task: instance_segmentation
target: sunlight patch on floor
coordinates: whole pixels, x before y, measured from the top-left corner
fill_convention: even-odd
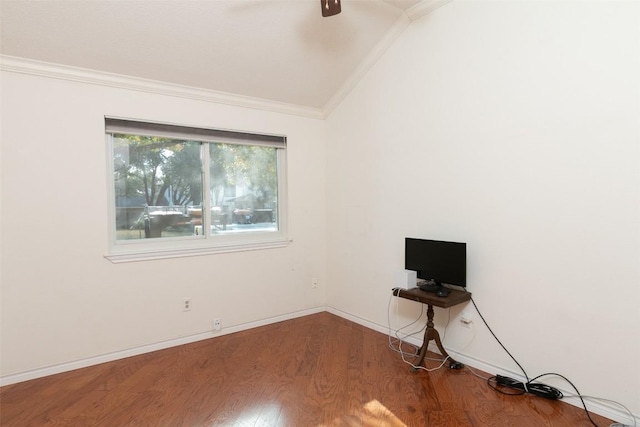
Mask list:
[[[408,427],[404,423],[397,418],[394,414],[378,401],[374,399],[362,406],[362,408],[352,414],[340,417],[334,420],[329,424],[322,424],[316,427]]]
[[[282,406],[276,403],[270,403],[268,404],[261,404],[253,406],[243,411],[236,419],[228,421],[225,425],[236,427],[241,427],[270,426],[282,426],[286,425],[285,420],[281,419],[282,415]],[[220,425],[217,420],[213,425]]]

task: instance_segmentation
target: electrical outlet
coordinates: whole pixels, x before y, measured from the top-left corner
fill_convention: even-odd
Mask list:
[[[190,311],[192,307],[192,302],[190,297],[185,297],[187,298],[183,298],[183,303],[182,310],[186,312],[186,311]]]
[[[471,316],[468,312],[464,311],[461,314],[460,319],[461,325],[466,328],[470,328],[473,321],[472,320]]]
[[[217,318],[213,320],[213,329],[216,331],[220,331],[221,329],[221,319]]]
[[[319,282],[318,278],[314,277],[312,277],[311,280],[311,286],[313,289],[317,289],[318,287],[318,282]]]

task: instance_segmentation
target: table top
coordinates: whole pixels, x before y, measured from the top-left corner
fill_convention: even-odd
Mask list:
[[[451,307],[467,301],[471,300],[472,293],[453,289],[449,289],[450,293],[447,297],[440,297],[433,293],[423,291],[418,288],[407,289],[393,288],[392,292],[394,296],[416,301],[421,303],[435,306],[445,308]]]

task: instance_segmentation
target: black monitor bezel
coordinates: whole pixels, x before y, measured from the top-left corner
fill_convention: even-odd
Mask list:
[[[440,286],[444,284],[458,286],[463,288],[467,286],[467,265],[466,243],[462,242],[448,241],[414,238],[407,237],[405,240],[405,269],[416,271],[419,279],[431,281]],[[433,258],[428,257],[435,255],[445,258],[443,262],[449,263],[449,266],[433,266]]]

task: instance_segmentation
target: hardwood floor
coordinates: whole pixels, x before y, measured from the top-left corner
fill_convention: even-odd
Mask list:
[[[464,426],[571,427],[591,425],[583,410],[562,402],[527,396],[507,397],[490,389],[485,382],[466,369],[459,371],[444,368],[437,371],[411,373],[398,354],[389,349],[387,336],[328,313],[313,315],[194,343],[0,388],[0,425],[5,426],[188,426],[315,426],[374,426],[385,427],[414,426]],[[603,427],[611,424],[611,420],[592,414],[594,421]]]

